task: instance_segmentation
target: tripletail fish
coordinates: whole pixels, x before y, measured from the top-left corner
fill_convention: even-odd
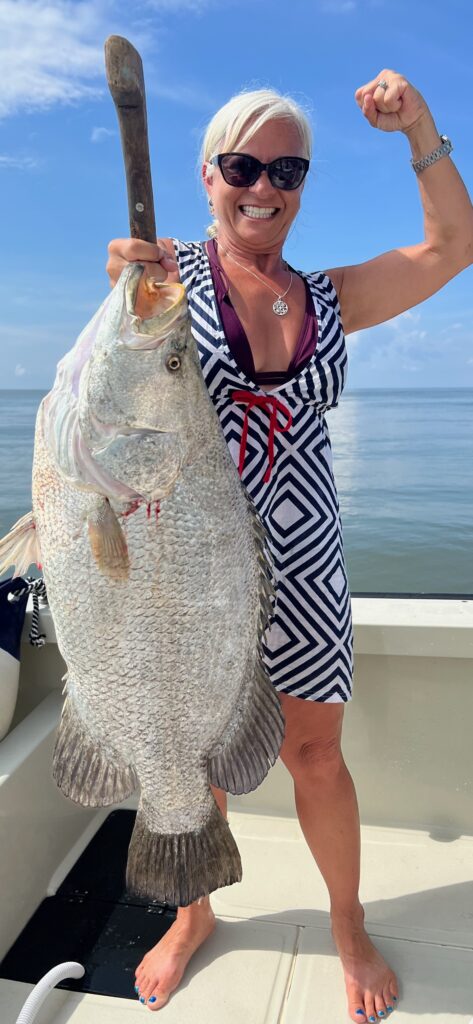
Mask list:
[[[144,267],[131,263],[69,352],[58,365],[55,385],[39,406],[35,430],[32,508],[0,543],[0,572],[13,563],[20,574],[33,562],[41,562],[59,647],[67,667],[66,695],[53,758],[53,776],[64,794],[82,805],[98,807],[124,801],[140,786],[138,811],[128,853],[127,887],[139,895],[181,906],[241,878],[241,862],[235,840],[214,799],[210,784],[234,794],[248,793],[260,784],[278,756],[285,726],[279,700],[263,666],[262,642],[275,600],[265,530],[242,485],[205,384],[190,323],[185,290],[181,284],[156,285],[146,320],[136,314],[136,300]]]

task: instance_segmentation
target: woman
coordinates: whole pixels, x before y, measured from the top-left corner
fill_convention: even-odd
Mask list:
[[[473,238],[472,210],[468,194],[448,154],[451,144],[440,139],[429,109],[420,93],[397,72],[386,70],[355,92],[355,99],[371,126],[387,131],[401,130],[409,139],[425,215],[425,241],[385,253],[365,263],[309,274],[294,271],[283,259],[282,248],[299,208],[310,155],[310,129],[302,111],[290,100],[265,90],[237,95],[217,113],[207,128],[202,155],[202,178],[215,219],[208,244],[162,239],[155,245],[135,240],[116,240],[110,243],[107,270],[114,285],[126,261],[143,260],[156,280],[181,279],[186,288],[205,381],[245,485],[269,530],[277,580],[277,602],[273,624],[266,636],[265,658],[268,671],[280,697],[287,725],[281,758],[293,776],[298,820],[330,893],[332,934],[344,969],[350,1019],[360,1023],[384,1018],[396,1007],[399,991],[395,975],[372,944],[364,928],[364,911],[358,896],[360,869],[360,830],[356,793],[340,747],[344,706],[351,697],[352,645],[351,620],[339,512],[324,410],[337,404],[344,384],[346,365],[345,335],[387,320],[427,298],[470,264]],[[175,923],[136,969],[137,992],[151,1010],[162,1007],[178,984],[193,952],[213,930],[215,921],[208,897],[178,911]],[[214,790],[222,814],[226,813],[226,794]],[[142,295],[140,312],[146,316],[146,296]]]

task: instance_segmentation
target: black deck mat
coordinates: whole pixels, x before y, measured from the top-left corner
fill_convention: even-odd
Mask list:
[[[73,960],[83,964],[86,973],[81,980],[70,979],[58,984],[59,988],[83,992],[137,999],[134,989],[134,971],[145,953],[163,936],[175,919],[176,909],[130,896],[126,891],[124,882],[127,851],[135,816],[133,811],[119,810],[111,813],[84,851],[54,896],[46,898],[40,905],[0,965],[0,977],[35,984],[52,967],[61,962]]]
[[[129,844],[137,812],[129,810],[116,810],[110,814],[90,842],[56,892],[58,896],[85,896],[107,901],[148,906],[150,901],[129,894],[125,886],[126,864]]]

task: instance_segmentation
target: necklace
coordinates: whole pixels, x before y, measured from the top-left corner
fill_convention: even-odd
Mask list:
[[[288,293],[292,284],[293,276],[292,272],[290,270],[290,280],[289,285],[285,292],[280,294],[273,288],[264,281],[263,281],[261,277],[240,263],[228,252],[222,249],[221,248],[222,255],[229,257],[233,262],[257,279],[273,292],[278,297],[272,305],[273,312],[279,316],[283,316],[287,314],[289,308],[284,299]]]

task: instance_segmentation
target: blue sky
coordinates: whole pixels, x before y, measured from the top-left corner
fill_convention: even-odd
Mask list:
[[[272,86],[297,98],[310,112],[315,138],[314,157],[300,213],[284,250],[290,263],[308,271],[361,262],[392,248],[416,243],[423,239],[423,221],[416,178],[411,168],[409,143],[403,135],[372,130],[354,101],[354,91],[387,67],[400,72],[424,95],[440,131],[453,139],[453,159],[471,193],[473,165],[471,37],[473,26],[471,0],[450,0],[448,7],[436,0],[297,0],[127,0],[0,0],[0,196],[1,254],[0,387],[50,388],[58,361],[107,293],[106,244],[111,238],[128,234],[126,191],[115,112],[105,81],[102,43],[112,32],[127,36],[141,52],[145,69],[150,141],[158,233],[189,239],[204,239],[208,209],[195,166],[202,132],[216,109],[242,88]],[[347,388],[473,386],[473,295],[471,268],[427,301],[387,323],[348,337],[349,367]]]

